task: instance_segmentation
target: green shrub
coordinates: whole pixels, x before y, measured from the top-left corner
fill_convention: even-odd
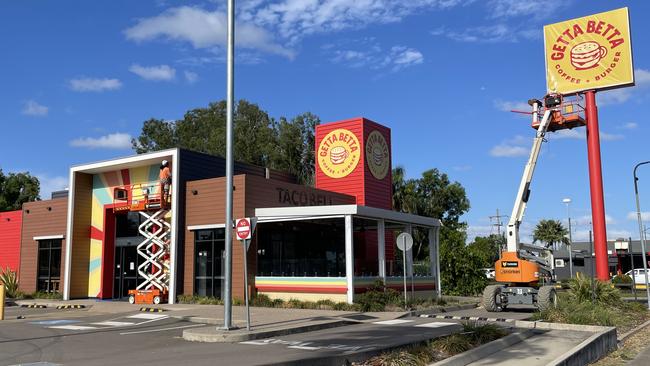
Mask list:
[[[14,298],[18,297],[19,293],[18,288],[18,281],[16,272],[11,270],[8,266],[0,272],[0,284],[4,285],[6,293],[6,297],[10,298]]]
[[[365,292],[357,296],[356,301],[361,311],[365,312],[372,311],[385,311],[386,305],[393,304],[400,304],[400,293],[390,288],[385,287],[381,281],[376,281],[371,287],[367,288]]]
[[[612,278],[612,283],[615,284],[632,284],[633,282],[631,276],[624,274],[620,274],[622,275],[617,275]]]
[[[622,302],[620,292],[619,290],[611,286],[609,283],[589,278],[577,273],[575,278],[571,280],[569,294],[579,303],[592,301],[592,299],[599,303],[611,305],[618,305]]]
[[[470,338],[462,334],[457,333],[446,337],[440,338],[432,342],[432,347],[433,347],[451,356],[457,354],[464,352],[472,348],[472,343]]]
[[[285,303],[285,301],[281,299],[276,299],[272,300],[272,306],[276,308],[283,308]]]
[[[473,344],[484,344],[505,336],[507,332],[502,328],[498,327],[497,325],[488,323],[484,324],[480,324],[477,322],[467,322],[463,324],[463,332],[470,339]]]
[[[211,305],[223,305],[223,301],[221,299],[213,297],[193,295],[180,295],[176,297],[178,303],[188,304]]]
[[[250,301],[251,306],[262,307],[274,307],[273,301],[266,295],[262,294],[256,294]]]

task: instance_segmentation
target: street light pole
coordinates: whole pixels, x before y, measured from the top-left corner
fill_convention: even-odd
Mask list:
[[[650,289],[648,285],[648,274],[646,253],[645,242],[641,212],[639,200],[638,187],[638,179],[636,173],[638,167],[645,164],[649,164],[650,161],[646,161],[639,163],[635,166],[633,171],[635,195],[637,211],[637,215],[639,228],[640,239],[642,248],[643,262],[645,277],[645,286],[646,290],[647,302],[648,309],[650,309]]]
[[[569,254],[570,278],[574,277],[573,276],[572,252],[572,230],[571,223],[570,210],[569,206],[571,202],[571,198],[567,198],[563,199],[563,203],[565,203],[567,208],[568,225],[569,235],[569,246],[568,244],[569,250],[568,252]]]
[[[225,274],[224,293],[224,329],[228,330],[232,329],[232,244],[233,220],[233,177],[234,173],[233,138],[234,93],[234,40],[235,22],[234,15],[235,9],[234,4],[234,0],[228,0],[227,31],[227,106],[226,141],[226,201],[225,224],[225,261],[224,270]]]

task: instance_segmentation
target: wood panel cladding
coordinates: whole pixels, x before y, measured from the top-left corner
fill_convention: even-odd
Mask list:
[[[355,197],[343,194],[330,192],[277,180],[269,179],[254,175],[236,175],[234,179],[233,211],[235,219],[243,217],[255,216],[255,208],[274,207],[328,205],[355,204]],[[186,200],[186,226],[217,224],[222,224],[225,220],[225,178],[214,178],[202,180],[187,182]],[[194,293],[194,233],[185,227],[184,268],[184,275],[183,294],[190,295]],[[243,264],[244,252],[242,243],[234,238],[233,243],[233,277],[232,290],[233,297],[243,298],[244,294],[243,285]],[[256,265],[256,236],[254,235],[248,254],[249,280],[249,288],[254,288],[254,280]]]
[[[29,293],[36,291],[37,287],[38,243],[33,237],[58,235],[65,236],[66,230],[68,200],[64,198],[42,201],[30,202],[23,204],[22,215],[23,215],[20,256],[19,285],[22,292]],[[64,280],[65,245],[66,240],[62,240],[61,265],[61,284]]]
[[[92,188],[93,176],[90,174],[76,172],[75,176],[73,214],[73,220],[71,244],[70,295],[71,298],[84,298],[88,297],[89,272],[90,250],[90,238],[92,211]]]

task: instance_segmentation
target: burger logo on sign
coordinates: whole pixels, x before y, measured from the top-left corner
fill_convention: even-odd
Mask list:
[[[337,129],[326,134],[320,142],[318,149],[318,165],[323,172],[328,176],[332,178],[342,178],[350,174],[356,167],[360,159],[360,146],[359,141],[355,134],[346,129]]]
[[[573,47],[570,52],[571,62],[575,69],[576,70],[586,70],[598,66],[600,60],[607,55],[607,48],[594,41],[586,41],[588,42],[583,42]]]
[[[366,155],[365,155],[368,167],[371,173],[376,179],[381,180],[385,178],[388,172],[390,157],[388,145],[383,135],[375,130],[370,133],[366,141],[365,150]]]

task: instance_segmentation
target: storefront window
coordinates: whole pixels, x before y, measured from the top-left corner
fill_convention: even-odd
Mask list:
[[[225,234],[224,229],[212,229],[210,230],[199,230],[195,232],[195,258],[194,275],[195,279],[194,294],[201,296],[210,296],[222,298],[223,282],[223,276],[222,269],[224,266],[224,238]]]
[[[53,240],[42,240],[38,242],[38,261],[37,284],[38,291],[49,292],[58,292],[60,283],[61,261],[61,257],[62,239],[55,239]]]
[[[345,277],[345,242],[343,220],[315,220],[307,223],[307,221],[263,224],[258,226],[257,240],[258,258],[258,269],[257,274],[261,276],[332,277]]]
[[[116,237],[135,237],[140,235],[138,229],[139,225],[142,223],[142,219],[141,215],[137,212],[129,212],[125,214],[119,214],[115,216],[116,222]]]

